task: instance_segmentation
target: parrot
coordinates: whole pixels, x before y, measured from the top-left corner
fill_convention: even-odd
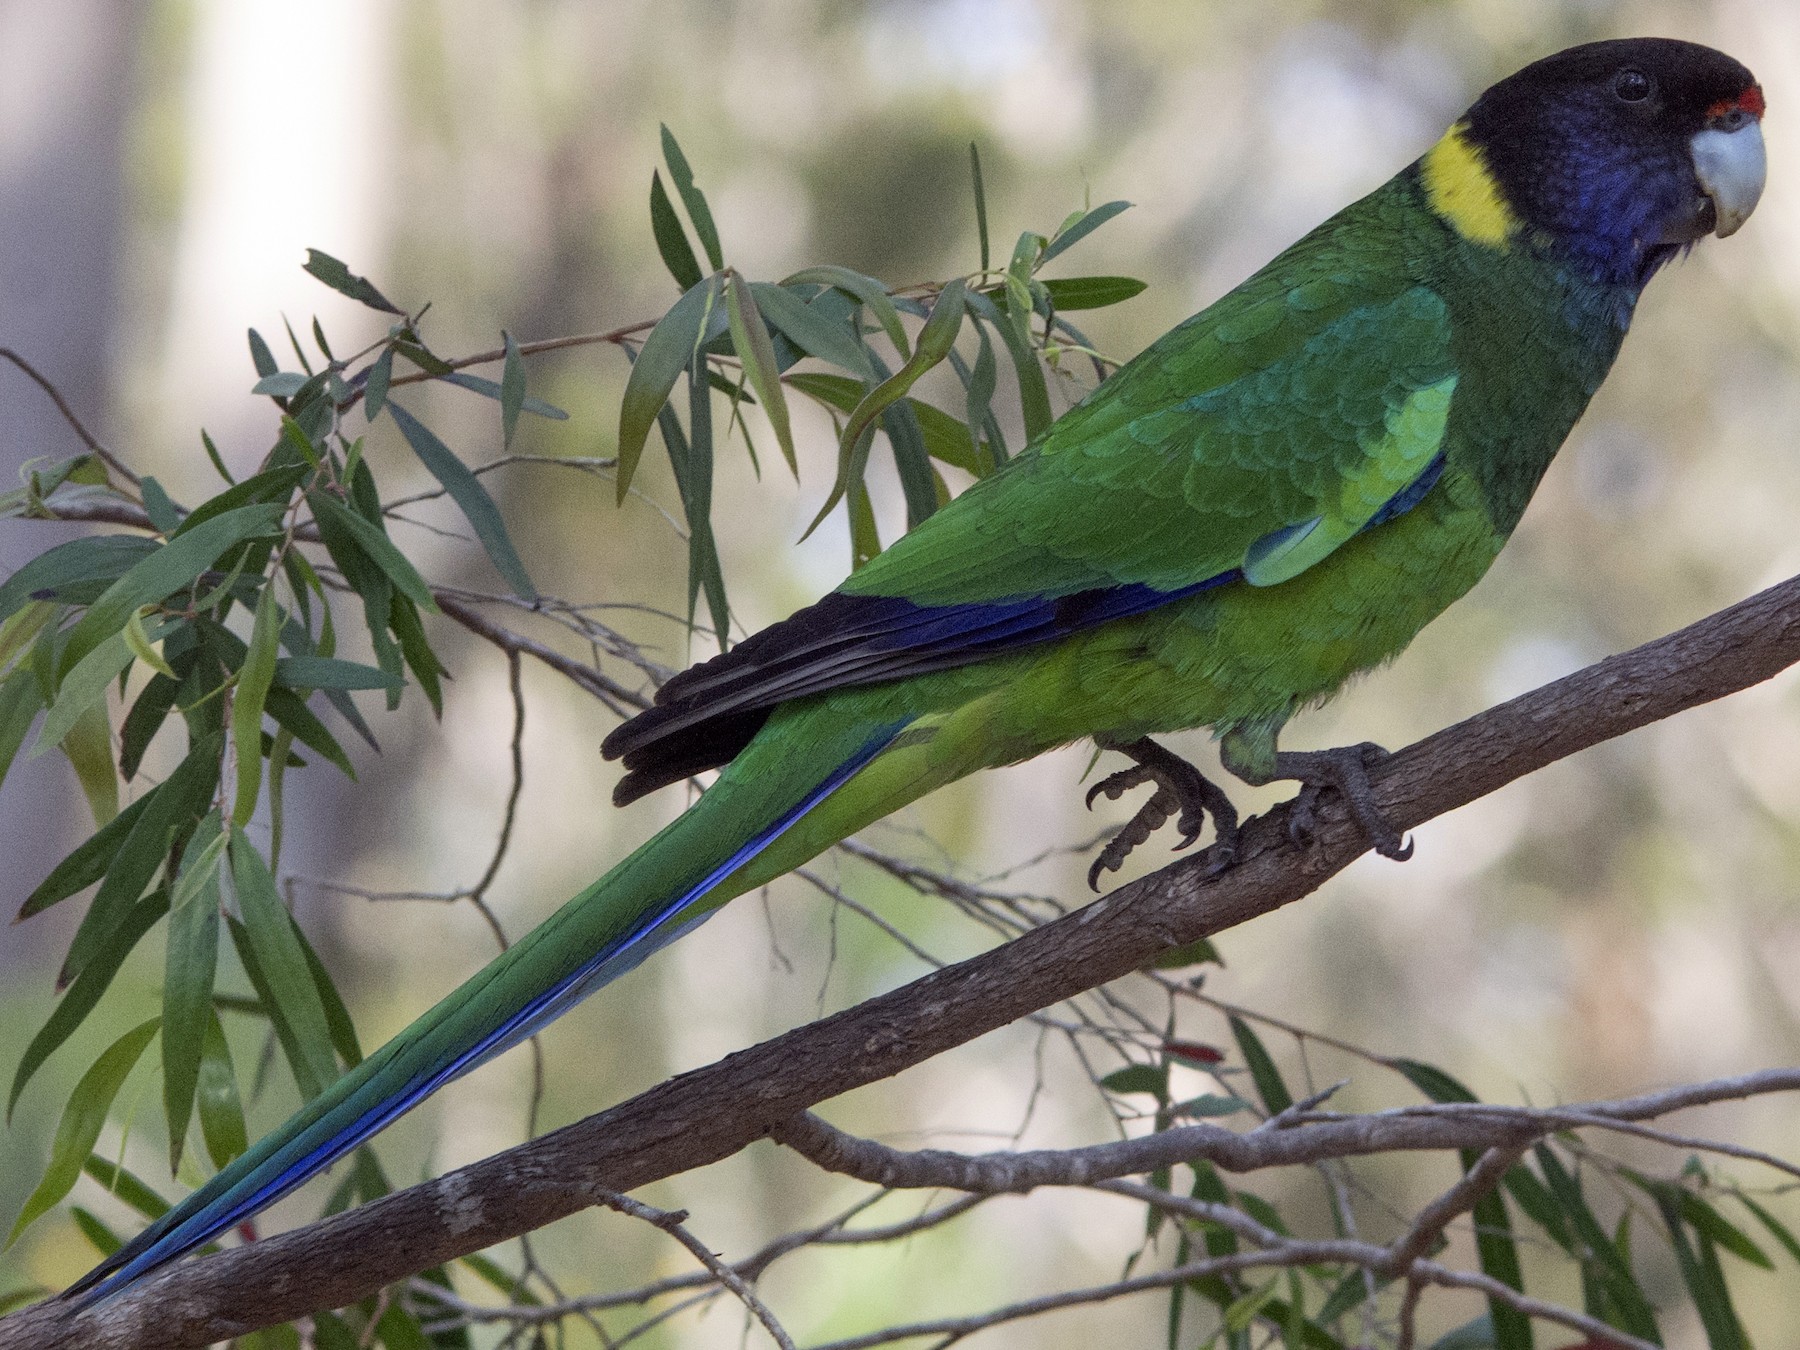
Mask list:
[[[1358,674],[1389,661],[1490,568],[1557,451],[1614,363],[1646,283],[1705,236],[1734,234],[1755,208],[1766,177],[1762,89],[1743,64],[1711,48],[1661,37],[1590,42],[1538,60],[1488,88],[1423,155],[1131,359],[990,476],[975,483],[815,603],[663,683],[652,706],[610,733],[601,751],[624,765],[618,804],[717,768],[720,775],[659,833],[64,1292],[83,1303],[105,1298],[247,1219],[370,1138],[443,1085],[517,1044],[714,913],[869,824],[960,777],[1086,740],[1134,761],[1094,789],[1112,798],[1143,784],[1156,792],[1099,857],[1091,882],[1173,815],[1187,843],[1213,817],[1219,866],[1230,865],[1238,818],[1225,791],[1153,739],[1159,733],[1210,728],[1226,770],[1251,784],[1297,779],[1304,805],[1335,789],[1381,853],[1401,859],[1410,851],[1375,806],[1366,771],[1385,752],[1368,744],[1311,752],[1278,749],[1283,725]]]

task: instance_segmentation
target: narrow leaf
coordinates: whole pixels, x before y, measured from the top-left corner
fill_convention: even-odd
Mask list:
[[[161,886],[131,909],[124,922],[115,928],[56,1005],[45,1024],[29,1044],[16,1070],[6,1111],[9,1117],[22,1091],[36,1071],[90,1013],[137,942],[167,911],[168,891]]]
[[[1147,288],[1147,283],[1134,278],[1121,276],[1095,276],[1047,281],[1042,283],[1054,308],[1059,311],[1074,311],[1104,308],[1132,299]]]
[[[979,245],[980,268],[984,274],[990,267],[990,246],[987,207],[981,166],[978,148],[975,142],[971,141],[969,149],[972,181]]]
[[[210,1018],[218,945],[220,910],[219,870],[227,834],[216,811],[204,818],[189,842],[171,898],[163,992],[163,1094],[169,1133],[171,1175],[178,1170],[192,1114],[201,1065],[205,1031]]]
[[[770,336],[751,289],[736,271],[728,272],[726,292],[730,330],[734,348],[773,428],[778,443],[797,481],[798,468],[781,378]]]
[[[308,249],[304,270],[333,289],[371,308],[391,314],[401,315],[405,313],[385,297],[364,277],[351,273],[343,262],[317,249]]]
[[[273,534],[278,530],[281,511],[277,505],[259,503],[238,508],[195,524],[191,516],[174,538],[140,561],[108,587],[69,634],[60,667],[67,672],[97,646],[122,630],[129,615],[147,604],[155,603],[191,583],[228,549],[256,536]]]
[[[279,371],[279,365],[266,342],[256,329],[252,328],[247,331],[248,345],[255,370],[260,377],[266,377]]]
[[[303,1095],[310,1099],[338,1076],[327,1020],[303,953],[292,932],[287,909],[282,903],[262,857],[241,830],[233,828],[229,848],[233,878],[247,940],[267,987],[271,1009],[278,1007],[293,1033],[294,1045],[289,1048],[290,1066]]]
[[[103,826],[115,816],[118,810],[118,783],[112,760],[111,728],[107,710],[103,702],[95,701],[78,717],[60,741],[60,748],[74,770],[97,826]]]
[[[25,1228],[59,1202],[71,1191],[96,1143],[113,1101],[127,1076],[158,1031],[160,1019],[152,1019],[131,1030],[112,1044],[79,1080],[59,1121],[46,1173],[26,1202],[5,1243],[9,1248]]]
[[[1286,1087],[1274,1062],[1254,1029],[1241,1018],[1233,1014],[1229,1019],[1230,1026],[1265,1109],[1272,1115],[1278,1115],[1293,1104],[1293,1097]]]
[[[436,606],[429,587],[413,566],[380,529],[324,492],[310,492],[307,499],[322,526],[326,521],[349,536],[360,550],[405,594],[423,608],[436,612]]]
[[[680,288],[684,291],[698,284],[703,274],[673,206],[662,183],[660,172],[654,171],[649,199],[653,235],[661,257]]]
[[[331,689],[347,690],[388,689],[401,687],[404,681],[375,667],[340,659],[310,656],[277,659],[274,666],[274,681],[277,685],[296,690]]]
[[[621,401],[617,456],[618,460],[617,483],[618,501],[623,502],[651,428],[682,373],[687,369],[704,336],[708,321],[719,296],[719,278],[711,276],[688,290],[652,329],[633,363]]]
[[[1055,236],[1044,248],[1037,261],[1039,267],[1048,262],[1130,207],[1132,203],[1120,200],[1106,203],[1087,212],[1066,228],[1059,230]]]
[[[678,193],[681,197],[700,241],[714,270],[723,269],[722,250],[714,221],[704,196],[696,186],[691,169],[673,134],[665,124],[661,128],[661,140],[665,159]]]
[[[208,1008],[202,1036],[202,1054],[197,1082],[197,1098],[202,1136],[214,1168],[222,1168],[247,1149],[247,1134],[244,1114],[230,1053],[217,1013]]]
[[[510,539],[497,506],[477,477],[431,430],[391,399],[386,407],[416,455],[451,496],[474,529],[496,569],[521,599],[535,601],[536,591]]]
[[[527,378],[523,360],[516,342],[510,333],[503,330],[502,336],[505,355],[501,384],[501,405],[503,436],[503,446],[510,447],[527,392]]]
[[[373,423],[385,404],[392,379],[393,347],[388,346],[383,348],[369,368],[364,386],[364,415],[368,422]]]
[[[919,337],[917,349],[901,369],[869,392],[847,420],[841,437],[837,479],[826,501],[801,538],[811,534],[841,501],[852,483],[861,479],[877,417],[906,393],[927,370],[944,359],[954,342],[963,318],[965,293],[961,281],[952,281],[943,289]]]
[[[859,339],[845,326],[828,318],[784,286],[752,282],[750,288],[763,318],[804,353],[831,362],[864,378],[872,377],[874,373],[866,350]]]
[[[899,314],[887,289],[877,280],[847,268],[827,265],[808,268],[784,278],[781,285],[818,284],[838,289],[869,308],[903,359],[910,357],[910,349]]]
[[[232,817],[233,824],[241,829],[254,814],[260,792],[262,761],[261,726],[265,703],[273,678],[277,656],[281,616],[272,585],[264,584],[258,601],[252,635],[244,663],[239,672],[232,704],[231,729],[237,778]]]

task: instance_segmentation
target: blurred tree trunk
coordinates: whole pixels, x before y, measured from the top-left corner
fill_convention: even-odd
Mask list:
[[[18,350],[47,376],[103,440],[109,404],[109,343],[114,315],[116,268],[123,216],[123,139],[133,102],[132,56],[142,7],[131,0],[0,0],[0,344]],[[21,756],[0,793],[0,918],[5,915],[77,839],[92,827],[67,765],[56,756],[25,762]],[[11,487],[21,464],[35,457],[74,454],[80,444],[54,407],[21,373],[9,366],[0,370],[0,486]],[[0,572],[10,572],[71,528],[36,524],[25,530],[0,530]],[[0,954],[18,946],[14,931],[0,922]]]

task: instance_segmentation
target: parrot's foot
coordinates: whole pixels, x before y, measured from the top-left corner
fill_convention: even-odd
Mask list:
[[[1105,847],[1088,870],[1089,887],[1098,892],[1101,873],[1119,870],[1133,849],[1174,816],[1182,838],[1174,849],[1185,849],[1197,841],[1207,814],[1213,817],[1218,847],[1210,871],[1221,872],[1235,860],[1238,836],[1238,813],[1226,793],[1189,763],[1146,736],[1122,743],[1099,738],[1100,746],[1126,755],[1136,762],[1134,767],[1111,774],[1094,785],[1085,796],[1090,810],[1099,796],[1115,800],[1131,789],[1149,782],[1158,785],[1155,793]]]
[[[1327,787],[1337,790],[1344,798],[1352,814],[1370,838],[1378,854],[1400,862],[1412,857],[1413,845],[1396,831],[1376,805],[1366,771],[1389,756],[1389,752],[1370,741],[1322,751],[1283,751],[1276,754],[1274,778],[1296,779],[1304,785],[1289,818],[1289,834],[1296,844],[1307,846],[1313,837],[1318,798]]]

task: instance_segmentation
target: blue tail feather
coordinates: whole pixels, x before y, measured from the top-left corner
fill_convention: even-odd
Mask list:
[[[315,1101],[320,1116],[263,1160],[252,1149],[74,1284],[63,1295],[81,1307],[108,1298],[144,1274],[192,1250],[253,1215],[369,1139],[441,1087],[537,1033],[576,1004],[709,918],[714,908],[683,918],[682,913],[773,843],[885,749],[906,725],[903,720],[882,728],[800,800],[690,886],[640,918],[638,922],[529,1001],[476,1042],[433,1065],[344,1124],[332,1124],[325,1097]],[[406,1031],[354,1071],[363,1082],[403,1047]],[[296,1149],[271,1177],[260,1174]],[[339,1089],[346,1098],[356,1089]]]

